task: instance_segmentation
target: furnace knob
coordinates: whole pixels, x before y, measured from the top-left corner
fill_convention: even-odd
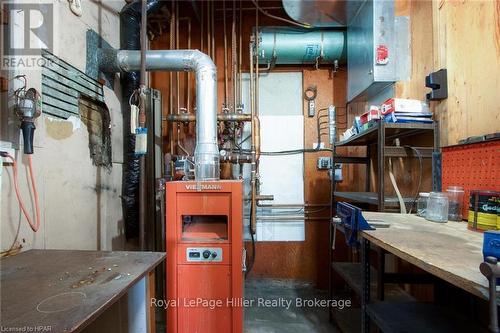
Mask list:
[[[211,251],[207,250],[203,251],[203,255],[202,253],[204,259],[208,259],[210,257],[211,253]]]

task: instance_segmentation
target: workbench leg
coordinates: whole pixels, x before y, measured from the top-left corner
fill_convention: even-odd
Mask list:
[[[146,303],[148,306],[148,310],[147,314],[148,318],[148,332],[151,333],[155,333],[156,331],[156,320],[155,315],[156,307],[152,306],[151,303],[151,299],[156,297],[155,296],[155,271],[153,270],[148,274],[147,278]]]
[[[333,245],[334,247],[333,240],[333,230],[331,219],[330,217],[329,228],[329,257],[328,268],[329,290],[328,288],[329,294],[329,300],[333,300],[333,276],[332,272],[333,258]],[[332,308],[330,305],[330,301],[329,303],[328,309],[329,315],[329,321],[331,324],[333,319],[332,312]]]
[[[377,298],[379,301],[383,301],[384,299],[385,290],[384,286],[385,262],[385,250],[379,247],[377,249],[378,264],[377,275]]]
[[[362,295],[361,299],[362,317],[362,333],[370,333],[370,320],[366,310],[366,308],[370,301],[370,242],[364,238],[361,240],[362,244],[362,260],[363,274]]]

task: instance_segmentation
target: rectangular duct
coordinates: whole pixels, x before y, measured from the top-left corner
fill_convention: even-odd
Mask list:
[[[348,98],[349,102],[358,101],[365,101],[375,96],[388,86],[394,83],[397,79],[395,26],[394,1],[372,0],[363,3],[358,13],[347,28],[348,88]]]

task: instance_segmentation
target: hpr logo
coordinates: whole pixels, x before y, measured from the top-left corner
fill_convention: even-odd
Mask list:
[[[53,9],[53,4],[40,2],[35,3],[19,2],[14,3],[2,1],[2,22],[3,56],[32,56],[39,55],[42,49],[53,51],[54,20]]]

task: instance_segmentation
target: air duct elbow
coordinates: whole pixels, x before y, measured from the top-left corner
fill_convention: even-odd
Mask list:
[[[195,161],[195,179],[202,181],[220,179],[219,154],[217,139],[217,73],[215,64],[209,56],[197,50],[155,50],[146,52],[146,71],[186,71],[195,72],[196,80],[196,146],[194,155]],[[106,50],[102,49],[100,58],[101,60],[100,67],[102,71],[123,72],[135,71],[140,69],[140,51],[118,50]]]

